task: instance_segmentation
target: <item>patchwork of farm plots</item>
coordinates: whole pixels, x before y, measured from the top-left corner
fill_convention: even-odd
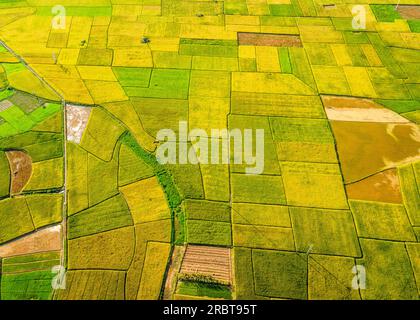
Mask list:
[[[217,0],[98,0],[60,1],[66,14],[57,20],[54,0],[0,0],[0,299],[414,299],[420,298],[420,6],[417,0],[400,0],[398,6],[387,0]],[[162,129],[171,129],[178,135],[180,122],[186,122],[189,129],[201,128],[209,135],[212,129],[264,129],[264,168],[261,175],[246,174],[246,164],[230,163],[160,164],[155,151],[163,143],[156,135]],[[353,29],[353,6],[366,13],[365,29]],[[194,139],[187,141],[191,153],[199,154]]]

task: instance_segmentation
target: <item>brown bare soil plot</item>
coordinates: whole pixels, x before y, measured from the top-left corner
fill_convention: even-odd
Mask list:
[[[26,254],[53,251],[58,251],[62,249],[61,230],[60,224],[55,226],[49,227],[35,232],[11,242],[0,246],[0,257],[4,258],[14,256]]]
[[[399,179],[396,169],[389,169],[354,183],[346,185],[346,189],[349,199],[351,199],[394,203],[402,203],[402,198]]]
[[[196,274],[212,276],[214,278],[220,281],[231,283],[232,279],[231,270],[231,256],[229,248],[214,247],[206,246],[198,246],[188,245],[183,260],[180,273],[185,274]]]
[[[11,171],[11,194],[16,194],[21,192],[29,180],[31,176],[32,172],[32,160],[30,156],[24,152],[20,151],[8,151],[6,153]]]
[[[420,19],[420,6],[418,5],[399,5],[397,9],[397,10],[400,14],[402,18],[407,19]]]
[[[239,45],[267,46],[286,47],[303,47],[299,36],[295,35],[277,34],[252,33],[251,33],[239,32],[238,37]]]

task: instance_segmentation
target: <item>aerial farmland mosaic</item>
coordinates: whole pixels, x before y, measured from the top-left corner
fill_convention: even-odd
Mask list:
[[[420,0],[6,0],[0,0],[0,300],[268,300],[272,299],[329,300],[419,300],[420,292]]]

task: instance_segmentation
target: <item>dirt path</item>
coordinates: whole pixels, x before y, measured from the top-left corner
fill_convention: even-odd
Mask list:
[[[174,246],[174,248],[169,267],[168,271],[165,285],[164,289],[163,300],[172,300],[176,289],[177,278],[177,274],[179,273],[186,248],[185,246]]]

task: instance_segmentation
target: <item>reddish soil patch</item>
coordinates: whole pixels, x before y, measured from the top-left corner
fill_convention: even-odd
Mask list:
[[[299,36],[295,35],[274,34],[252,33],[239,32],[238,37],[239,45],[267,46],[286,47],[303,47]]]
[[[6,153],[11,171],[11,194],[16,194],[21,192],[29,180],[31,176],[32,172],[32,160],[30,156],[24,152],[20,151],[8,151]]]
[[[399,5],[397,9],[397,10],[400,14],[402,18],[409,20],[410,19],[420,19],[420,6],[418,5]]]
[[[402,203],[402,198],[399,179],[396,169],[391,169],[384,171],[357,182],[346,185],[347,196],[351,199],[373,201],[396,203]]]
[[[225,282],[230,283],[232,282],[231,267],[231,260],[230,249],[218,247],[198,246],[188,245],[184,257],[181,268],[181,273],[186,274],[198,274],[211,276],[216,279]]]
[[[57,224],[57,226],[50,227],[33,233],[4,245],[0,246],[0,256],[2,258],[20,255],[51,251],[58,251],[62,249],[61,226]]]

